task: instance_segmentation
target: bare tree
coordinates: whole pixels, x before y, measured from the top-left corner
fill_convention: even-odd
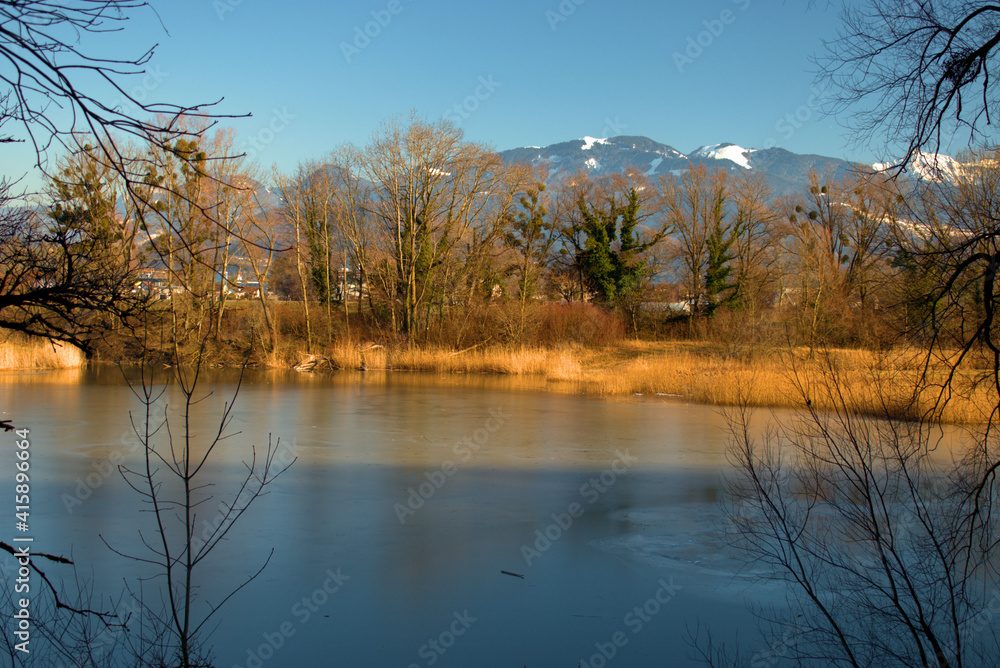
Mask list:
[[[820,62],[823,84],[831,88],[829,112],[853,111],[853,128],[858,142],[882,145],[892,151],[900,143],[904,154],[896,166],[903,169],[923,150],[937,152],[957,133],[967,131],[970,145],[985,138],[997,112],[998,46],[1000,42],[1000,5],[972,0],[867,0],[861,3],[843,3],[843,23],[838,40],[830,42]]]
[[[279,250],[278,235],[276,230],[277,216],[274,212],[268,210],[259,193],[250,184],[246,184],[246,193],[252,198],[253,205],[248,214],[238,219],[236,233],[241,240],[241,247],[257,284],[256,296],[260,304],[265,326],[269,337],[269,349],[272,353],[277,348],[278,342],[277,328],[270,304],[269,281],[276,254]]]
[[[991,386],[993,395],[1000,397],[1000,338],[998,334],[997,311],[1000,304],[1000,290],[995,281],[1000,264],[1000,163],[995,152],[984,152],[967,156],[967,167],[952,182],[929,184],[909,199],[897,234],[899,247],[908,259],[907,278],[917,289],[910,294],[911,305],[925,316],[911,335],[924,337],[928,350],[923,379],[926,386],[938,388],[938,409],[948,402],[953,393],[967,391],[962,385],[963,376]],[[941,362],[951,371],[942,378],[937,377],[932,368]],[[999,402],[988,418],[992,421],[1000,417]]]
[[[777,248],[779,234],[772,192],[762,175],[751,172],[733,180],[731,186],[733,205],[733,242],[732,247],[735,263],[734,302],[742,308],[756,310],[770,301],[768,293],[774,289]]]
[[[926,303],[927,352],[922,375],[906,372],[910,359],[879,358],[870,365],[863,383],[845,381],[833,360],[824,358],[823,376],[798,376],[801,400],[807,411],[802,419],[774,426],[760,435],[749,428],[749,412],[745,407],[730,416],[735,473],[728,490],[729,535],[735,546],[769,569],[767,576],[787,583],[794,595],[786,612],[760,612],[795,665],[991,666],[1000,651],[1000,622],[995,609],[1000,577],[996,559],[998,540],[996,473],[1000,463],[994,423],[1000,409],[994,324],[996,249],[995,220],[1000,220],[996,161],[986,153],[973,158],[953,183],[937,183],[911,195],[905,213],[892,189],[858,193],[841,189],[836,199],[851,203],[852,214],[865,202],[872,203],[865,213],[896,229],[896,244],[907,259],[905,280],[928,288],[920,294]],[[987,402],[982,424],[964,431],[947,447],[936,421],[953,393],[967,390],[982,383]],[[874,397],[881,401],[879,415],[859,415],[860,407]],[[706,658],[725,656],[702,643],[701,652]],[[842,277],[848,274],[848,262],[841,262]],[[845,243],[845,255],[858,242]],[[930,410],[921,402],[936,399]]]
[[[444,300],[444,286],[463,282],[447,271],[458,254],[464,254],[466,267],[471,267],[484,250],[499,241],[502,227],[524,177],[523,168],[504,165],[498,154],[486,147],[463,141],[461,132],[445,122],[429,123],[412,116],[405,126],[398,118],[385,124],[359,156],[357,176],[371,183],[375,193],[364,205],[371,222],[372,240],[380,255],[380,262],[371,268],[384,291],[392,316],[394,330],[413,336],[429,324],[427,319],[420,323],[421,312],[432,295]],[[465,286],[472,290],[475,284],[466,280]]]
[[[553,247],[554,254],[551,260],[552,270],[550,278],[560,295],[568,301],[578,300],[585,301],[588,297],[586,269],[583,259],[586,247],[586,234],[579,222],[579,200],[587,201],[591,198],[595,185],[593,181],[586,173],[581,171],[572,177],[560,190],[554,198],[554,207],[550,214],[557,240]]]
[[[214,330],[216,338],[221,337],[225,310],[231,292],[239,287],[237,279],[240,269],[236,252],[243,219],[251,215],[254,207],[253,194],[254,186],[246,176],[243,169],[245,160],[241,158],[231,157],[234,134],[231,130],[219,130],[211,139],[210,153],[228,157],[210,164],[212,179],[207,189],[205,205],[216,224],[210,228],[206,262],[214,269],[214,285],[205,290],[207,306],[212,321],[209,327]],[[237,276],[232,276],[230,268],[237,267]]]
[[[212,299],[215,266],[212,250],[217,231],[208,213],[214,184],[209,172],[210,152],[201,136],[190,139],[183,138],[162,146],[151,146],[147,148],[148,169],[145,180],[148,196],[139,209],[145,228],[149,233],[149,246],[169,273],[172,290],[170,301],[174,347],[187,343],[192,333],[199,342],[203,328],[208,324],[203,316],[208,301]]]
[[[851,319],[868,319],[875,304],[874,297],[893,250],[893,231],[903,208],[896,182],[884,174],[860,173],[837,180],[814,173],[809,176],[809,189],[803,196],[786,202],[787,227],[783,243],[793,264],[790,280],[803,329],[812,347],[832,336],[847,340],[857,338],[859,334],[851,325]]]
[[[830,413],[810,409],[800,421],[774,425],[760,435],[750,429],[750,411],[744,407],[730,415],[735,473],[728,486],[728,534],[734,545],[767,572],[765,577],[787,583],[791,596],[787,611],[761,613],[777,639],[783,637],[790,662],[803,666],[974,666],[991,664],[1000,649],[1000,622],[989,608],[1000,577],[995,565],[996,521],[974,522],[976,503],[995,504],[995,491],[978,499],[968,493],[969,481],[982,478],[988,462],[974,455],[981,447],[995,454],[997,444],[980,433],[968,433],[958,454],[936,453],[943,434],[935,424],[909,418],[914,407],[884,400],[882,416],[860,416],[857,407],[861,400],[829,364],[823,382],[802,385],[803,397],[836,407]],[[902,379],[884,371],[892,365],[875,366],[865,390],[886,398]]]
[[[517,321],[512,328],[513,339],[520,341],[525,332],[527,303],[534,298],[538,290],[542,271],[550,259],[550,252],[556,239],[554,227],[547,208],[548,198],[545,194],[546,186],[541,179],[537,184],[529,187],[519,199],[519,207],[514,211],[513,220],[504,234],[504,245],[512,251],[514,258],[511,268],[511,272],[516,282],[516,292],[519,310]]]
[[[310,186],[310,180],[314,169],[308,165],[300,164],[295,175],[290,178],[275,171],[274,175],[277,189],[281,194],[283,205],[281,209],[281,215],[294,231],[294,246],[296,273],[302,293],[302,303],[306,327],[306,340],[307,354],[312,354],[313,334],[309,306],[310,296],[309,283],[307,276],[308,259],[303,257],[303,246],[310,217],[314,215],[312,204],[313,196]]]
[[[154,201],[170,184],[151,189],[147,179],[158,149],[197,142],[201,132],[223,116],[206,111],[215,104],[182,105],[141,101],[129,93],[135,76],[150,75],[148,70],[155,48],[119,57],[108,56],[100,45],[112,33],[125,29],[131,16],[150,7],[141,0],[14,0],[0,2],[0,83],[0,124],[8,123],[0,142],[27,141],[34,147],[37,166],[51,179],[59,180],[61,163],[54,160],[51,152],[63,150],[72,155],[87,145],[87,157],[103,176],[115,176],[119,206],[125,207],[127,221],[141,211],[176,233],[174,222]],[[64,260],[72,259],[66,251],[81,244],[79,236],[71,240],[40,225],[24,231],[24,221],[5,207],[15,204],[11,181],[4,181],[4,233],[14,230],[31,233],[20,240],[32,242],[6,246],[2,272],[14,276],[0,288],[1,319],[31,335],[65,340],[87,346],[86,333],[80,333],[81,322],[98,322],[103,311],[117,319],[122,300],[108,297],[107,282],[97,286],[78,262],[32,266],[45,253],[61,246]],[[127,276],[120,275],[115,290],[126,287]],[[194,125],[181,119],[199,119]]]
[[[148,3],[140,0],[30,0],[4,0],[0,5],[0,78],[14,93],[5,115],[21,125],[37,152],[40,166],[45,163],[46,152],[56,143],[72,150],[72,135],[81,131],[91,134],[105,159],[114,164],[123,165],[113,132],[135,137],[146,143],[160,143],[165,133],[173,141],[188,133],[171,122],[163,123],[141,120],[140,115],[153,114],[174,118],[180,115],[210,117],[199,111],[207,105],[186,106],[143,102],[130,94],[124,81],[127,77],[146,73],[146,68],[154,54],[155,46],[142,53],[116,58],[93,55],[79,39],[81,35],[97,35],[119,31],[137,10],[149,9]],[[71,110],[71,127],[63,127],[51,112],[53,102],[57,108]],[[125,110],[125,103],[139,112],[134,114]]]
[[[112,659],[114,655],[138,656],[137,647],[129,647],[130,637],[126,631],[130,610],[123,603],[124,597],[106,598],[95,593],[92,583],[82,578],[71,560],[61,556],[35,553],[27,568],[42,580],[42,586],[32,589],[34,594],[30,616],[31,629],[27,632],[9,631],[0,636],[0,653],[12,668],[32,668],[38,666],[72,665],[81,668],[108,668],[122,664]],[[23,592],[19,593],[11,586],[0,593],[0,607],[11,614],[16,611]],[[0,541],[0,550],[17,556],[17,548]],[[14,577],[6,562],[0,562],[0,572],[6,577]],[[36,561],[35,557],[49,561],[43,570]]]
[[[700,313],[706,301],[705,279],[709,261],[709,243],[713,230],[721,225],[728,212],[727,201],[729,190],[727,173],[719,169],[711,173],[702,165],[685,172],[679,180],[671,180],[661,177],[660,186],[663,207],[669,218],[682,269],[683,282],[686,286],[691,319]]]
[[[143,102],[128,92],[130,77],[146,74],[156,45],[141,53],[118,57],[99,56],[89,40],[124,29],[131,15],[150,6],[142,0],[5,0],[0,3],[0,80],[10,88],[0,107],[0,121],[11,121],[20,126],[35,150],[38,167],[47,173],[51,148],[61,148],[71,152],[76,148],[75,136],[88,134],[95,158],[121,177],[125,197],[148,202],[149,190],[143,187],[150,164],[140,153],[130,150],[122,138],[134,140],[141,146],[164,147],[197,140],[201,132],[225,116],[205,111],[217,103],[188,105]],[[53,108],[69,111],[69,122],[63,122],[63,114],[52,114]],[[179,119],[197,119],[200,123],[183,123]],[[16,136],[4,135],[4,141],[17,141]]]
[[[921,290],[928,347],[924,374],[915,379],[887,372],[894,364],[878,360],[860,399],[829,363],[824,382],[799,385],[808,413],[800,423],[772,428],[759,438],[749,429],[749,413],[745,408],[730,417],[735,475],[730,488],[730,533],[736,545],[771,570],[770,576],[788,583],[795,595],[787,614],[769,616],[794,665],[966,666],[993,665],[1000,650],[1000,626],[994,609],[1000,576],[997,566],[996,473],[1000,466],[993,424],[1000,411],[1000,347],[996,342],[996,298],[998,197],[995,156],[978,156],[949,179],[911,196],[911,206],[903,213],[898,196],[813,188],[814,207],[801,206],[802,232],[811,234],[817,255],[837,263],[841,281],[862,282],[886,226],[896,231],[897,264]],[[992,79],[1000,33],[1000,5],[959,0],[902,2],[874,0],[845,8],[845,31],[831,49],[824,74],[838,88],[833,107],[864,105],[855,122],[861,141],[900,137],[907,146],[901,169],[926,148],[937,151],[954,130],[964,128],[973,140],[982,136],[997,98]],[[956,452],[938,453],[940,433],[932,421],[959,384],[960,370],[988,385],[991,410],[981,428],[968,431]],[[741,663],[708,643],[699,653],[714,665]],[[925,412],[916,401],[926,387],[940,388],[936,410]],[[873,396],[882,398],[882,416],[859,416],[858,405]],[[891,401],[903,382],[913,389],[910,401]],[[817,398],[834,410],[821,413],[812,406]],[[934,362],[945,363],[943,381]]]
[[[98,50],[81,37],[95,38],[124,29],[130,16],[150,6],[142,0],[36,0],[28,1],[0,1],[0,79],[11,88],[0,111],[0,121],[15,121],[35,149],[38,167],[47,174],[51,148],[62,148],[71,152],[77,149],[76,135],[88,134],[94,159],[120,176],[123,200],[133,200],[139,208],[150,203],[151,192],[145,185],[151,162],[139,151],[130,150],[123,138],[137,141],[141,147],[169,147],[197,141],[203,131],[224,116],[204,111],[217,103],[185,105],[141,101],[128,92],[130,77],[146,74],[156,45],[141,53],[116,58],[93,54]],[[51,113],[53,107],[70,112],[69,123],[62,122],[62,115]],[[161,223],[171,228],[173,220],[163,216]],[[199,123],[183,122],[179,119],[198,119]],[[19,140],[6,135],[5,141]]]
[[[166,653],[158,659],[172,662],[180,668],[209,665],[205,629],[224,604],[263,571],[270,559],[273,547],[263,564],[215,604],[198,599],[195,574],[264,490],[294,462],[294,456],[281,456],[278,443],[270,440],[262,453],[252,445],[243,476],[227,501],[218,501],[211,484],[203,482],[202,472],[221,443],[238,435],[231,431],[233,401],[224,404],[216,431],[203,440],[196,435],[194,425],[200,404],[206,397],[198,388],[202,369],[199,354],[193,368],[175,367],[175,379],[182,396],[182,405],[174,414],[161,400],[167,387],[155,388],[151,373],[144,366],[142,383],[132,389],[142,406],[142,414],[132,425],[145,453],[140,467],[118,466],[127,484],[140,495],[154,522],[151,539],[141,534],[143,551],[136,553],[108,545],[118,555],[153,566],[164,581],[162,609],[149,603],[141,581],[137,590],[129,590],[141,606],[142,620],[151,636],[146,640]],[[180,419],[181,427],[175,434],[170,419]]]
[[[330,154],[329,162],[336,195],[335,215],[338,240],[343,259],[343,266],[345,270],[343,304],[348,337],[350,338],[347,270],[356,271],[357,293],[357,312],[361,312],[362,300],[372,267],[372,231],[367,213],[373,194],[371,185],[360,178],[360,163],[363,156],[355,147],[347,145]]]
[[[114,205],[118,184],[112,172],[88,168],[78,153],[66,161],[56,177],[55,195],[57,200],[48,219],[39,211],[21,206],[9,180],[0,182],[0,327],[75,345],[85,350],[116,321],[127,318],[142,308],[145,298],[133,292],[134,249],[133,244],[137,229],[133,222],[120,220],[115,214]],[[82,153],[91,149],[80,147]]]

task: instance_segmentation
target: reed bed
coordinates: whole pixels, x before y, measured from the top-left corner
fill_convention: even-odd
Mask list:
[[[455,375],[502,375],[529,378],[533,388],[541,378],[554,390],[606,396],[673,396],[697,403],[721,405],[746,404],[759,407],[835,409],[845,406],[858,413],[915,418],[930,415],[941,422],[974,423],[983,421],[994,406],[988,391],[972,384],[972,377],[958,376],[948,403],[937,410],[947,360],[936,361],[925,374],[925,356],[920,350],[904,349],[882,352],[862,350],[783,350],[747,357],[728,357],[705,343],[625,342],[604,348],[569,345],[552,348],[495,346],[456,351],[447,349],[406,347],[388,348],[372,344],[336,344],[324,352],[329,368],[428,372]]]
[[[613,397],[665,395],[696,403],[766,407],[829,410],[845,407],[859,413],[914,418],[929,416],[948,423],[977,423],[985,421],[997,403],[987,384],[976,384],[987,368],[967,370],[953,378],[946,395],[943,389],[951,358],[945,354],[928,363],[925,351],[913,349],[880,350],[771,350],[750,356],[734,357],[708,343],[623,341],[606,347],[590,347],[572,343],[551,347],[483,346],[457,351],[443,348],[402,346],[390,347],[369,343],[338,342],[319,352],[316,369],[354,369],[426,372],[456,376],[501,376],[524,379],[526,387],[538,388],[540,383],[551,390]],[[0,341],[0,369],[78,369],[86,364],[83,352],[74,347],[9,333]],[[287,368],[289,359],[303,359],[303,354],[290,349],[275,352],[268,363]]]
[[[458,351],[436,348],[422,348],[410,347],[390,348],[369,344],[359,346],[342,343],[333,346],[325,353],[331,367],[337,369],[356,369],[414,371],[454,374],[491,374],[525,376],[541,376],[555,380],[578,380],[583,368],[570,352],[564,349],[518,348],[499,347]]]
[[[0,341],[0,369],[7,370],[42,369],[72,369],[84,366],[86,359],[81,350],[69,344],[51,342],[42,339],[30,338],[20,334],[8,333]]]

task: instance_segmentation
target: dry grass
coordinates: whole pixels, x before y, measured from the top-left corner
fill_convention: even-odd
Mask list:
[[[55,343],[40,339],[31,338],[15,333],[6,333],[0,341],[0,369],[8,370],[23,369],[70,369],[82,367],[85,363],[85,357],[82,351],[69,344]]]
[[[578,380],[582,371],[580,364],[567,349],[519,348],[494,347],[455,351],[438,348],[418,348],[412,347],[388,348],[371,344],[359,345],[344,343],[338,343],[324,352],[331,367],[337,369],[401,370],[455,374],[493,374],[523,376],[541,376],[555,380]]]
[[[388,347],[340,343],[323,352],[331,368],[430,372],[453,375],[496,375],[524,378],[526,387],[536,388],[540,380],[553,390],[608,396],[655,395],[679,396],[691,402],[730,406],[744,402],[761,407],[805,408],[807,402],[821,410],[846,406],[857,412],[915,418],[933,409],[938,398],[933,379],[944,380],[943,370],[931,371],[931,385],[915,396],[923,359],[920,351],[904,349],[883,353],[859,350],[830,350],[810,356],[805,350],[777,351],[747,359],[727,357],[708,344],[630,341],[599,349],[572,345],[551,348],[498,346],[457,351],[436,348]],[[981,423],[991,405],[987,391],[974,387],[960,377],[955,386],[957,391],[937,418],[948,423]]]
[[[721,405],[735,405],[745,402],[753,406],[803,408],[810,405],[819,410],[835,410],[846,407],[853,412],[911,418],[932,415],[945,423],[982,423],[995,404],[985,387],[974,387],[967,375],[956,378],[949,400],[940,411],[936,410],[945,376],[944,364],[932,367],[921,383],[924,356],[920,351],[905,349],[883,352],[860,350],[831,350],[809,356],[806,350],[781,351],[751,359],[736,359],[721,357],[696,345],[675,344],[665,351],[652,350],[641,356],[607,368],[592,368],[584,375],[588,388],[606,395],[647,394],[680,395],[693,402]]]

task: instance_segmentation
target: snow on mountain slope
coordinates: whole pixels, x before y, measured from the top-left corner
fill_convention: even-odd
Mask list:
[[[584,143],[582,150],[588,150],[592,149],[595,144],[607,144],[607,138],[595,138],[586,136],[581,139]]]
[[[652,179],[677,177],[694,168],[704,165],[710,172],[719,169],[735,174],[752,171],[765,179],[776,194],[798,193],[808,185],[808,176],[811,171],[835,174],[837,178],[849,172],[853,165],[843,160],[814,155],[800,155],[778,148],[754,150],[729,143],[704,146],[694,153],[687,155],[670,146],[642,136],[621,136],[602,139],[587,136],[541,147],[522,147],[500,152],[505,162],[526,164],[532,167],[545,170],[545,181],[556,185],[582,170],[597,177],[634,170]]]
[[[917,151],[913,156],[906,169],[921,180],[936,182],[947,180],[954,183],[963,170],[962,164],[948,155],[923,152]],[[872,168],[877,171],[883,171],[892,170],[898,167],[898,163],[873,163]]]
[[[752,151],[733,144],[724,143],[701,147],[692,153],[693,156],[709,159],[729,160],[746,169],[751,169],[751,167],[748,156]]]

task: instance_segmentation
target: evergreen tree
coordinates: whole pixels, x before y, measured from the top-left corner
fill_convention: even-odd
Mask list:
[[[734,226],[724,222],[724,213],[715,217],[714,225],[707,239],[707,246],[708,254],[705,278],[706,301],[705,308],[706,315],[711,317],[719,307],[733,303],[737,296],[736,285],[729,282],[732,271],[731,261],[735,258],[731,250],[735,239]]]
[[[574,224],[575,232],[582,232],[585,241],[577,256],[587,285],[598,303],[611,307],[620,307],[630,316],[634,330],[642,284],[650,277],[651,268],[641,256],[662,239],[668,231],[665,225],[643,240],[640,235],[640,223],[651,214],[644,212],[639,187],[631,186],[623,194],[621,188],[612,188],[594,203],[589,203],[582,193],[576,203],[581,218]]]

